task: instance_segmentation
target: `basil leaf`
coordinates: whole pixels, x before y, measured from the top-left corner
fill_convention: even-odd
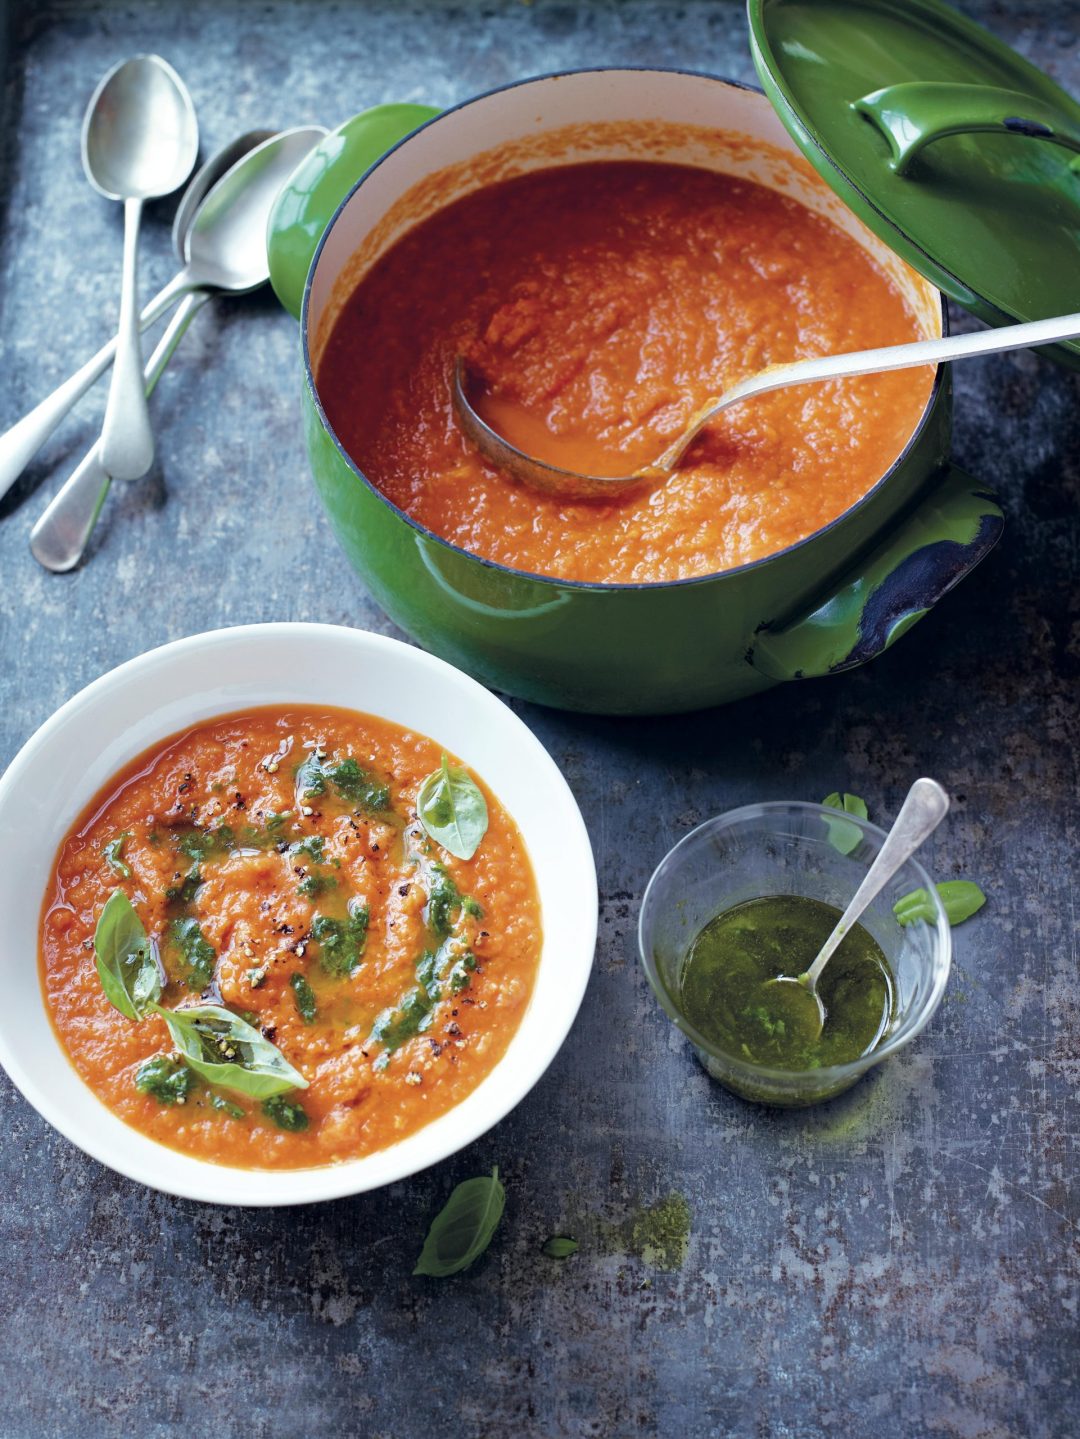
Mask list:
[[[470,1266],[488,1247],[502,1216],[505,1203],[505,1193],[495,1166],[490,1177],[478,1177],[463,1182],[455,1188],[445,1206],[433,1220],[413,1274],[434,1277],[448,1277]]]
[[[841,854],[848,855],[857,848],[862,839],[862,831],[856,826],[838,819],[838,821],[826,821],[829,833],[829,841]],[[823,805],[866,819],[868,818],[867,806],[861,798],[847,793],[841,794],[834,792],[821,801]]]
[[[979,886],[970,881],[960,880],[942,882],[935,886],[951,926],[959,925],[976,913],[986,902],[986,897]],[[924,888],[919,888],[902,897],[894,906],[894,914],[900,924],[907,926],[917,921],[934,922],[935,910],[930,897]]]
[[[131,879],[131,869],[122,858],[123,847],[127,839],[131,837],[129,832],[125,831],[117,835],[103,847],[103,854],[110,869],[121,878]]]
[[[103,908],[95,929],[94,946],[97,972],[105,996],[115,1008],[129,1019],[140,1020],[161,996],[162,980],[154,947],[133,906],[122,891],[115,890]]]
[[[308,1081],[287,1061],[281,1051],[252,1026],[221,1005],[204,1004],[171,1011],[155,1003],[148,1007],[165,1021],[175,1046],[192,1069],[209,1083],[237,1091],[255,1098],[269,1098],[294,1088],[307,1088]]]
[[[557,1259],[562,1259],[576,1253],[579,1247],[578,1242],[572,1238],[560,1236],[556,1236],[549,1239],[543,1246],[543,1252],[546,1256]]]
[[[427,776],[422,783],[417,795],[417,813],[423,827],[429,836],[456,857],[466,861],[472,858],[484,837],[489,823],[487,805],[482,792],[464,768],[450,765],[444,752],[440,769]]]

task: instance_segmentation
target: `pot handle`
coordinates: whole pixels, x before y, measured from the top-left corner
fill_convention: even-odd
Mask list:
[[[978,84],[958,84],[947,82],[906,82],[878,90],[851,103],[854,109],[876,125],[888,140],[892,155],[889,167],[900,176],[906,174],[914,158],[927,145],[949,135],[979,132],[996,132],[1045,140],[1080,153],[1080,126],[1060,108],[1019,91]]]
[[[365,110],[330,132],[304,159],[282,189],[270,215],[266,236],[271,284],[282,306],[299,320],[307,276],[318,244],[341,202],[366,171],[401,140],[441,112],[434,107],[414,104],[384,104]]]
[[[1001,509],[986,488],[957,467],[948,465],[940,482],[875,549],[854,564],[810,612],[761,627],[753,637],[746,657],[752,666],[775,680],[810,678],[843,671],[864,663],[886,650],[983,559],[999,539],[1004,523]]]

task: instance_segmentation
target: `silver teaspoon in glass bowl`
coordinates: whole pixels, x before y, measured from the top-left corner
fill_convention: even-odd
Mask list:
[[[216,293],[250,291],[267,282],[269,275],[265,241],[266,222],[279,189],[308,150],[326,133],[318,126],[276,135],[252,131],[208,160],[185,194],[174,221],[173,237],[178,256],[191,269],[197,235],[221,243],[216,267],[221,275],[230,275],[230,284],[208,285],[190,292],[174,315],[146,367],[144,381],[148,393],[154,388],[181,337],[200,307]],[[46,569],[59,573],[75,568],[82,556],[110,486],[110,475],[102,462],[100,443],[89,452],[30,531],[31,552]],[[208,269],[212,251],[208,245],[200,252]],[[206,225],[208,207],[215,222]],[[303,155],[297,136],[305,136]],[[241,183],[246,176],[253,181],[250,188]]]
[[[572,500],[617,498],[621,493],[668,477],[701,431],[722,411],[759,395],[790,386],[931,364],[1080,338],[1080,313],[972,333],[774,365],[742,380],[700,408],[678,436],[656,460],[622,476],[602,476],[572,471],[523,452],[487,424],[468,397],[475,380],[464,357],[456,357],[451,381],[454,408],[464,433],[492,466],[540,492]]]
[[[187,263],[142,311],[139,324],[145,330],[189,292],[207,288],[241,294],[252,287],[249,277],[256,266],[266,265],[266,217],[286,179],[327,131],[321,126],[304,126],[281,132],[243,157],[213,188],[193,221]],[[65,415],[112,362],[118,344],[115,337],[68,380],[0,437],[0,497],[5,493]]]
[[[781,975],[765,982],[764,989],[781,985],[795,988],[787,990],[791,996],[800,991],[804,995],[805,1023],[800,1013],[800,1027],[820,1035],[827,1017],[817,986],[825,966],[857,921],[888,882],[934,831],[944,818],[949,808],[949,797],[937,781],[923,777],[914,782],[877,856],[845,910],[814,960],[803,974],[796,976]]]

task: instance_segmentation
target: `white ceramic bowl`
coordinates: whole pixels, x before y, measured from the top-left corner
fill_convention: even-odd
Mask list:
[[[29,739],[0,781],[0,907],[6,932],[0,960],[0,1060],[14,1083],[48,1122],[91,1156],[132,1179],[175,1195],[216,1203],[268,1206],[322,1201],[361,1192],[404,1178],[458,1151],[503,1118],[538,1081],[560,1047],[580,1007],[593,961],[598,909],[594,859],[579,809],[561,773],[532,733],[499,699],[447,663],[398,641],[347,628],[282,622],[214,631],[168,644],[110,671],[70,700]],[[542,905],[543,947],[533,997],[502,1061],[462,1103],[405,1140],[365,1158],[301,1171],[248,1170],[212,1164],[164,1147],[125,1124],[98,1100],[67,1059],[50,1023],[39,978],[38,929],[43,897],[59,842],[82,809],[111,776],[147,747],[195,723],[250,706],[298,704],[341,706],[378,715],[433,737],[480,774],[520,826],[534,869]]]

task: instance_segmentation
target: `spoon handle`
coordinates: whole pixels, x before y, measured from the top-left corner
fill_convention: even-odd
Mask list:
[[[805,983],[813,990],[824,967],[847,933],[884,886],[937,827],[949,808],[949,797],[938,783],[928,778],[919,778],[911,787],[901,809],[876,858],[834,929],[805,975]]]
[[[30,534],[30,548],[36,559],[47,569],[55,573],[67,572],[79,563],[109,490],[111,478],[102,461],[100,440],[88,453],[36,522]],[[175,313],[148,361],[144,376],[145,394],[149,396],[167,365],[176,347],[197,312],[210,297],[210,291],[190,292]]]
[[[129,198],[124,201],[124,247],[118,341],[100,443],[102,464],[111,477],[130,481],[142,477],[153,464],[154,440],[145,391],[137,305],[137,253],[142,204],[141,199]]]
[[[0,437],[0,498],[15,483],[27,465],[75,404],[109,367],[117,350],[118,340],[115,335],[83,366]],[[143,310],[139,318],[140,328],[144,330],[151,325],[191,288],[186,273],[180,272]]]

